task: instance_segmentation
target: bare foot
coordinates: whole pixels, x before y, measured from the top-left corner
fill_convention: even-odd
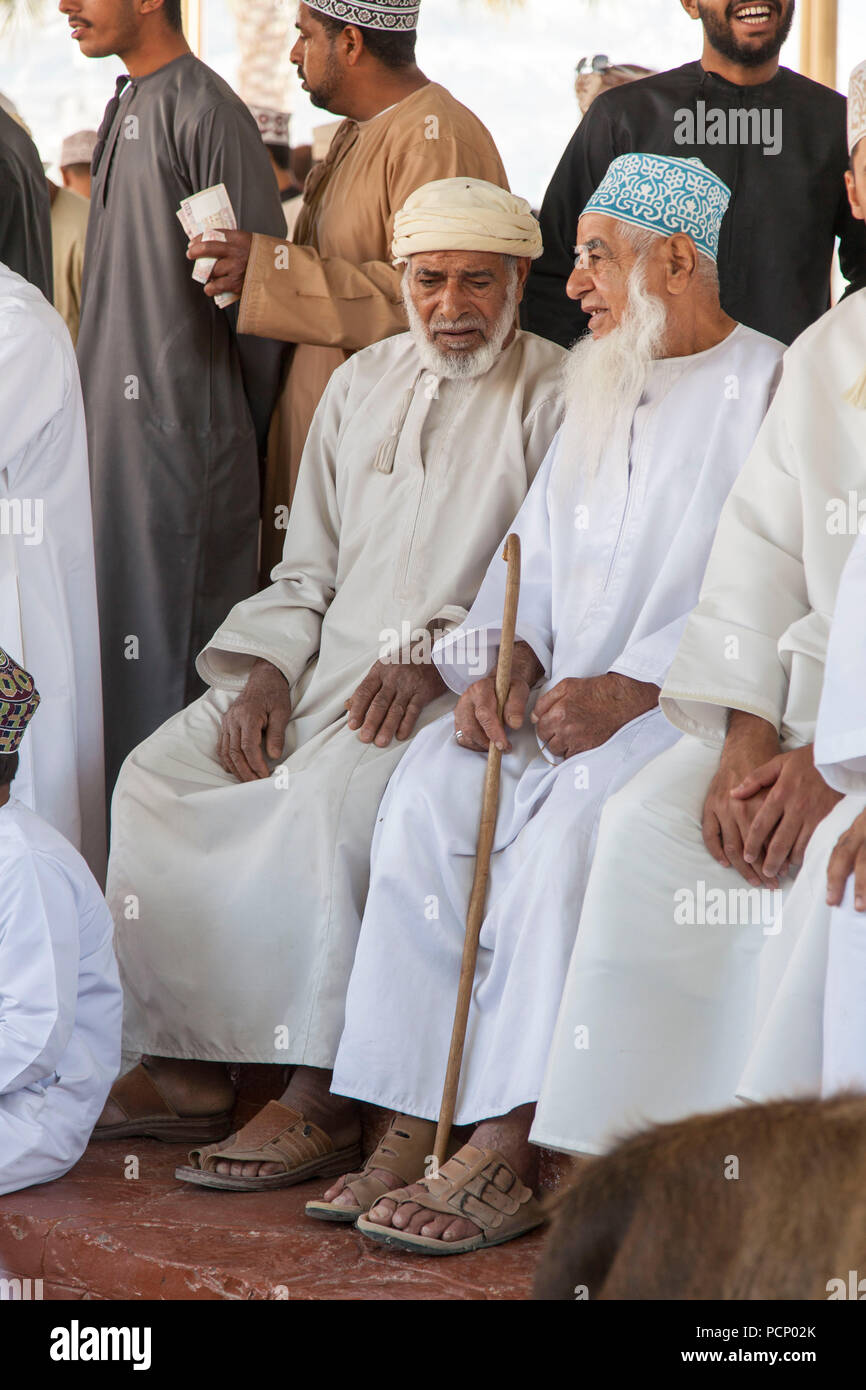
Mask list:
[[[321,1069],[298,1066],[288,1087],[280,1098],[280,1103],[300,1113],[305,1119],[321,1128],[331,1139],[336,1150],[348,1147],[360,1139],[360,1120],[357,1101],[330,1094],[331,1072]],[[218,1160],[213,1171],[226,1176],[240,1177],[245,1179],[279,1174],[286,1171],[284,1163],[229,1160]]]

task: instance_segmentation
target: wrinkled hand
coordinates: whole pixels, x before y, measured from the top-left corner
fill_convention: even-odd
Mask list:
[[[286,729],[292,712],[289,684],[277,668],[267,661],[261,660],[255,664],[244,689],[223,717],[218,743],[217,756],[222,767],[243,782],[250,782],[271,776],[262,749],[272,761],[279,759],[283,751]]]
[[[763,872],[766,877],[775,879],[786,874],[789,868],[801,866],[810,839],[817,826],[841,799],[841,794],[830,788],[815,767],[813,745],[809,745],[787,753],[780,753],[757,769],[732,791],[732,800],[744,802],[766,791],[762,805],[753,819],[744,843],[744,860],[750,864],[763,857]]]
[[[754,820],[763,805],[767,792],[758,790],[750,799],[733,798],[732,793],[757,769],[781,752],[778,737],[772,725],[758,717],[735,712],[731,717],[730,727],[717,772],[710,785],[703,809],[702,830],[705,846],[714,859],[725,868],[733,867],[751,886],[778,888],[778,883],[772,876],[768,881],[763,875],[764,865],[762,855],[751,863],[744,859],[744,845]]]
[[[866,912],[866,810],[854,820],[848,831],[840,837],[829,860],[827,879],[827,903],[831,906],[839,906],[842,901],[849,877],[854,873],[854,900],[856,912]]]
[[[630,720],[654,707],[658,701],[659,690],[657,686],[639,682],[613,672],[599,677],[587,678],[566,678],[538,699],[532,717],[542,742],[553,755],[568,758],[602,745]]]
[[[455,710],[455,732],[462,735],[458,741],[461,747],[487,755],[491,742],[503,753],[512,751],[507,729],[516,730],[523,726],[531,689],[543,673],[543,668],[531,648],[524,642],[518,642],[514,648],[511,683],[503,710],[503,719],[499,719],[494,676],[485,677],[472,684],[460,698]]]
[[[204,287],[205,294],[211,297],[224,293],[241,294],[252,242],[252,234],[241,230],[221,229],[226,241],[208,241],[198,237],[193,239],[186,253],[188,258],[195,260],[205,257],[216,258],[216,263]]]
[[[364,743],[374,743],[379,747],[387,747],[395,736],[400,742],[410,738],[423,708],[447,688],[433,663],[385,662],[376,662],[346,705],[348,712],[348,728],[359,731],[359,739]]]

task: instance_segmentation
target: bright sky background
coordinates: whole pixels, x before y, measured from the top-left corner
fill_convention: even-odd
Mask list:
[[[613,61],[632,62],[655,68],[671,67],[699,56],[701,27],[688,19],[677,0],[526,0],[522,10],[494,14],[479,0],[422,0],[418,61],[429,76],[443,83],[487,124],[500,147],[513,188],[537,205],[576,123],[578,111],[573,85],[575,65],[581,57],[605,52]],[[44,18],[35,29],[5,39],[0,59],[0,89],[10,96],[31,128],[45,161],[55,161],[62,136],[82,127],[97,127],[121,66],[115,59],[87,60],[68,36],[68,24],[48,0]],[[232,84],[237,76],[233,24],[225,0],[204,0],[204,58]],[[862,0],[840,0],[840,75],[843,91],[851,68],[866,55],[866,3]],[[331,118],[313,109],[300,89],[293,94],[293,143],[307,142],[311,127]],[[788,67],[798,67],[799,37],[797,24],[782,56]]]

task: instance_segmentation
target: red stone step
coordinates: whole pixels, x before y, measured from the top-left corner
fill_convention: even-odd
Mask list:
[[[544,1235],[538,1231],[506,1245],[458,1257],[424,1257],[386,1250],[349,1228],[314,1222],[304,1215],[304,1204],[328,1185],[320,1180],[265,1194],[242,1194],[193,1188],[173,1178],[175,1168],[186,1161],[187,1147],[150,1140],[93,1142],[71,1173],[57,1182],[0,1197],[0,1278],[42,1279],[45,1299],[150,1300],[298,1299],[315,1300],[516,1300],[528,1298]],[[232,1069],[239,1092],[234,1124],[238,1127],[285,1089],[290,1071],[276,1067],[243,1066]],[[388,1113],[366,1105],[362,1107],[364,1152],[370,1152],[388,1123]],[[562,1156],[542,1151],[541,1184],[549,1190],[557,1188],[570,1166]]]
[[[63,1180],[0,1197],[0,1277],[42,1280],[45,1299],[124,1300],[514,1300],[527,1299],[543,1238],[538,1232],[506,1245],[460,1257],[425,1258],[388,1250],[369,1241],[352,1229],[311,1222],[303,1213],[305,1202],[322,1191],[322,1181],[264,1194],[241,1194],[195,1189],[174,1179],[174,1168],[185,1159],[185,1147],[143,1140],[92,1143],[81,1161]]]

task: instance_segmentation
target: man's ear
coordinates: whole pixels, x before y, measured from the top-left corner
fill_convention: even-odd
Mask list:
[[[698,6],[698,0],[681,0],[682,6],[686,13],[691,19],[696,20],[700,18]]]
[[[351,67],[356,66],[361,59],[365,46],[361,29],[354,25],[349,24],[337,35],[337,43],[341,46],[343,59]]]
[[[854,174],[850,170],[846,170],[844,176],[847,193],[852,213],[855,218],[859,220],[866,220],[866,213],[858,195],[856,182]]]
[[[532,260],[528,257],[521,257],[517,259],[517,274],[518,278],[517,291],[517,302],[521,303],[523,299],[524,290],[532,265]]]
[[[690,237],[684,234],[678,233],[668,238],[666,249],[666,275],[668,292],[672,294],[683,294],[691,283],[697,268],[697,251]]]

